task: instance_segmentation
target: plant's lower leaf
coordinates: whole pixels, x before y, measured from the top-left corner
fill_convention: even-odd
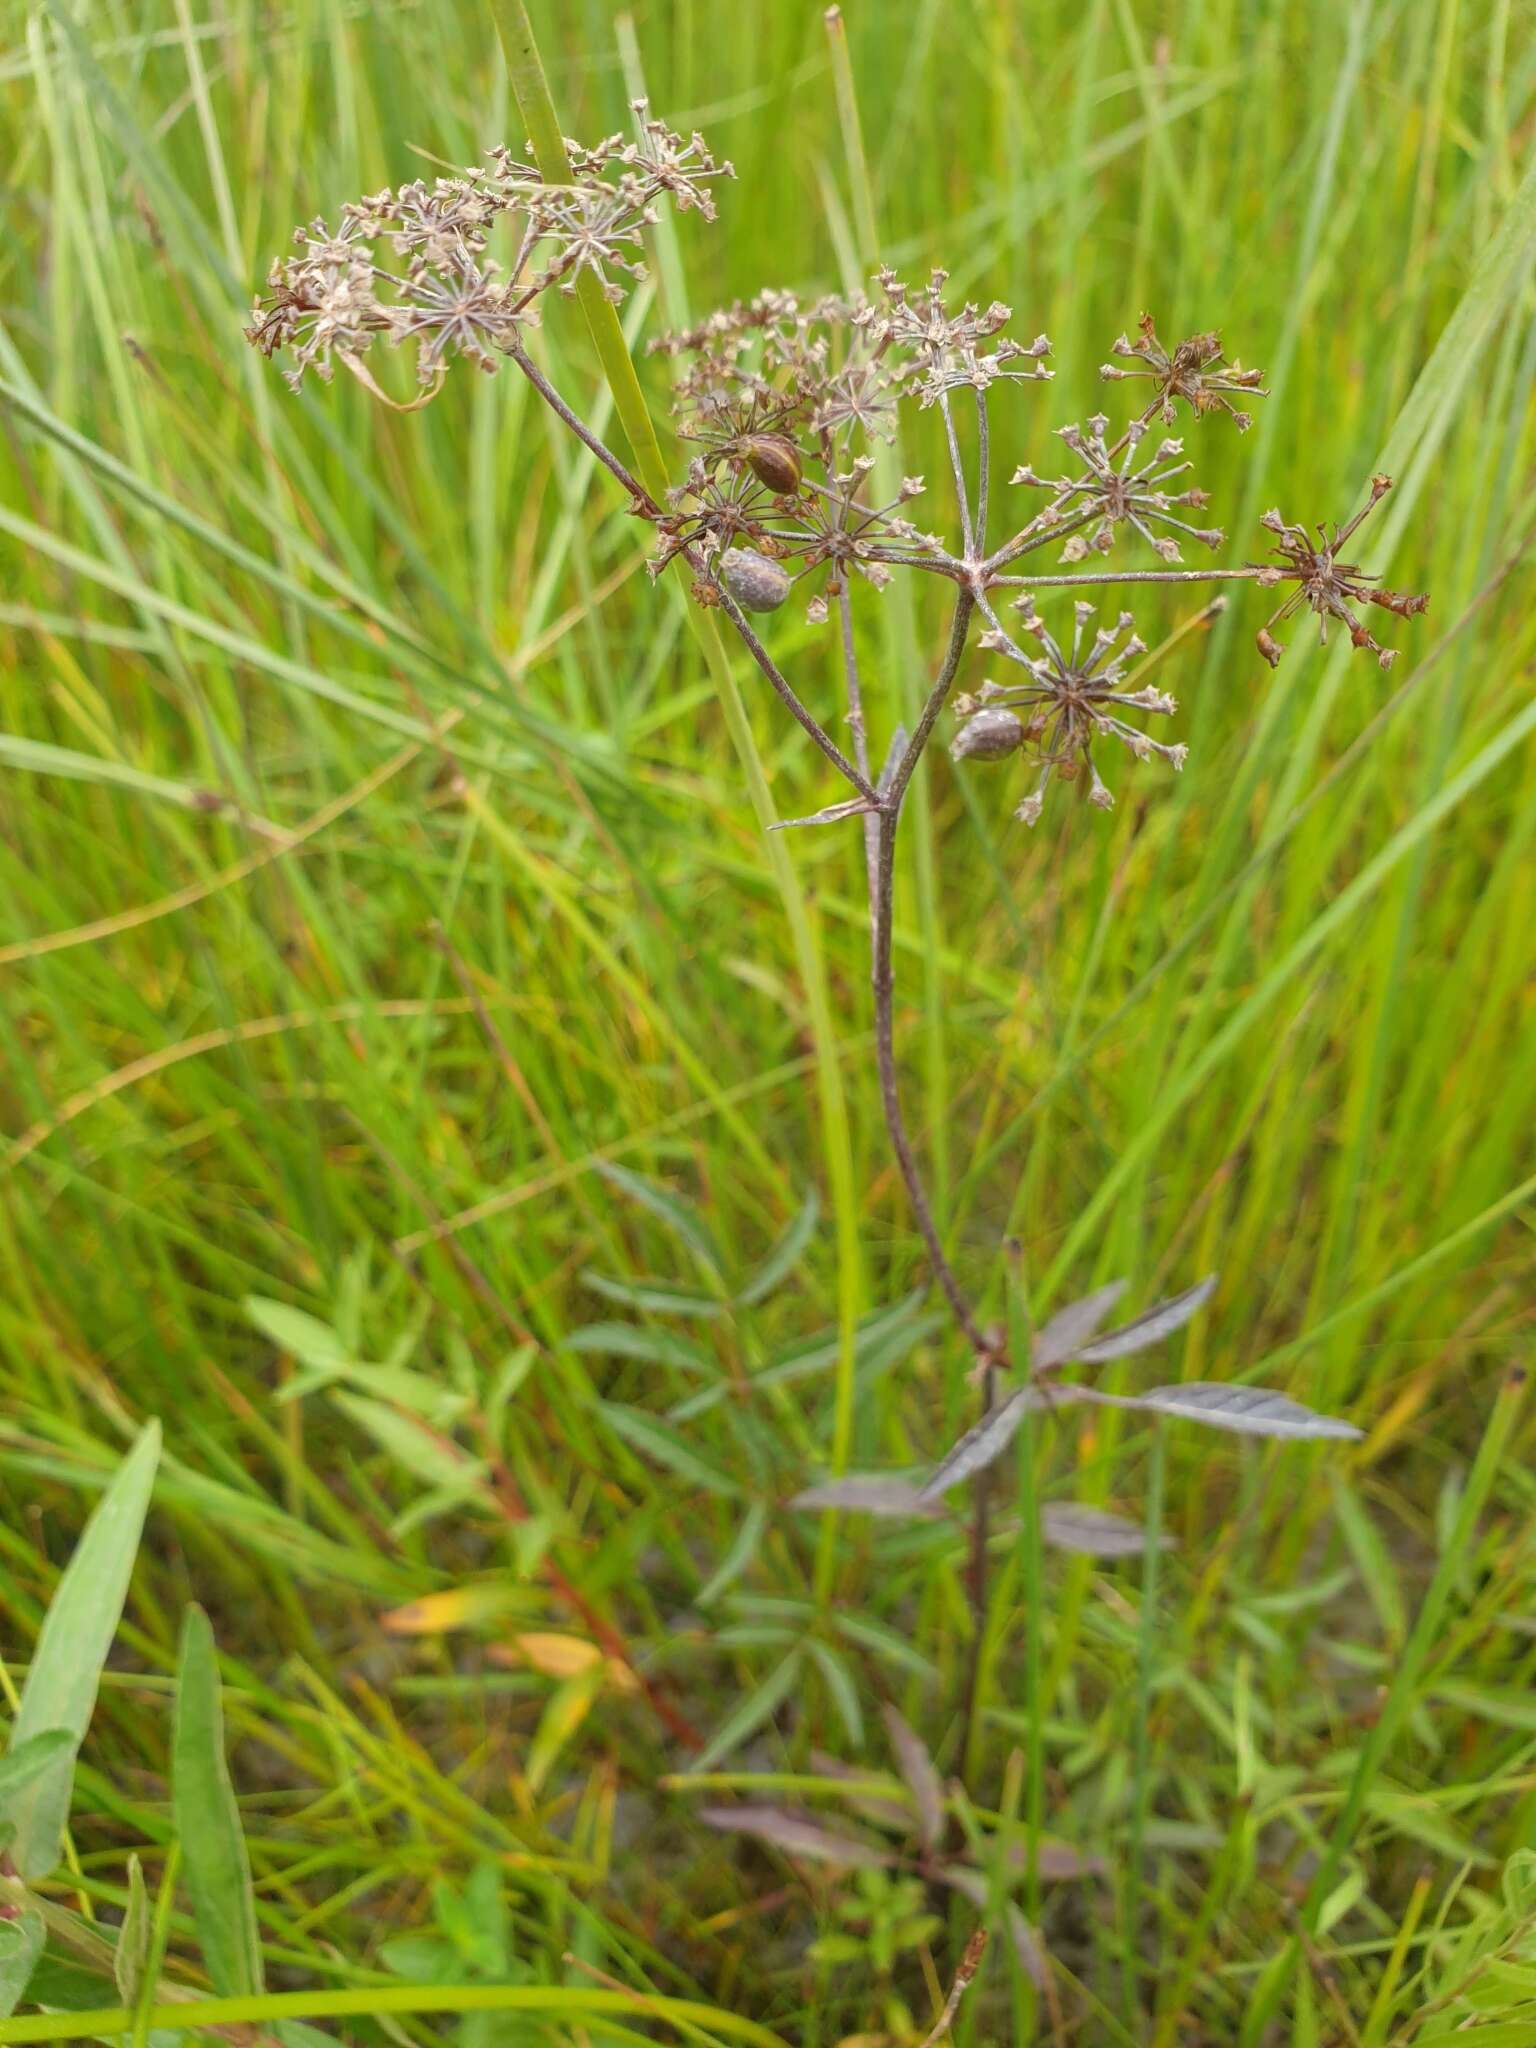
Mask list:
[[[1116,1280],[1063,1307],[1036,1332],[1032,1347],[1033,1366],[1038,1371],[1046,1371],[1069,1360],[1091,1339],[1101,1323],[1125,1291],[1126,1281]]]
[[[791,1651],[774,1670],[740,1702],[689,1766],[693,1772],[708,1771],[723,1757],[738,1747],[768,1721],[793,1691],[801,1672],[801,1654],[798,1648]]]
[[[1041,1508],[1041,1532],[1044,1540],[1058,1548],[1085,1555],[1109,1557],[1140,1555],[1146,1546],[1146,1533],[1141,1525],[1107,1511],[1075,1503],[1049,1503]],[[1158,1548],[1175,1548],[1176,1539],[1164,1533],[1157,1538]]]
[[[883,1473],[849,1474],[807,1488],[789,1500],[790,1508],[809,1510],[845,1510],[898,1519],[922,1518],[931,1519],[944,1513],[940,1506],[922,1499],[917,1484],[896,1475]]]
[[[842,1834],[805,1816],[776,1806],[741,1806],[701,1808],[699,1816],[705,1824],[721,1832],[743,1834],[768,1843],[790,1855],[851,1867],[889,1867],[896,1861],[891,1852],[875,1844]]]
[[[902,1775],[912,1794],[924,1846],[929,1849],[936,1848],[942,1836],[945,1823],[945,1796],[943,1782],[926,1744],[895,1707],[887,1703],[881,1710],[893,1751]]]
[[[226,1997],[255,1996],[264,1986],[250,1865],[236,1799],[226,1764],[220,1686],[212,1628],[202,1608],[191,1606],[184,1621],[177,1685],[173,1743],[172,1803],[200,1945],[215,1992]]]
[[[1049,1397],[1033,1387],[1023,1386],[963,1435],[918,1490],[918,1503],[925,1506],[937,1500],[943,1493],[991,1466],[1009,1446],[1028,1413],[1049,1406]]]
[[[1071,1355],[1080,1362],[1100,1363],[1142,1351],[1172,1334],[1192,1319],[1214,1290],[1218,1276],[1211,1274],[1191,1288],[1154,1306],[1130,1322],[1079,1348]]]
[[[1142,1395],[1116,1404],[1186,1419],[1239,1434],[1294,1439],[1359,1439],[1364,1432],[1341,1419],[1324,1416],[1271,1390],[1223,1383],[1192,1382],[1154,1388]]]

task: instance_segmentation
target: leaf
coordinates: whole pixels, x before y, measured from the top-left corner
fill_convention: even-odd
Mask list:
[[[201,1951],[216,1992],[229,1997],[258,1995],[264,1987],[250,1866],[237,1804],[225,1757],[222,1707],[213,1631],[204,1610],[193,1604],[185,1615],[178,1672],[173,1743],[172,1801]]]
[[[600,1405],[604,1419],[635,1449],[697,1487],[729,1497],[738,1495],[740,1490],[735,1481],[706,1464],[670,1427],[644,1411],[620,1403],[605,1402]]]
[[[812,1638],[807,1645],[813,1660],[821,1671],[851,1747],[856,1751],[862,1748],[864,1737],[864,1722],[855,1682],[847,1665],[836,1651],[827,1644]]]
[[[692,1774],[709,1770],[722,1758],[738,1747],[768,1721],[792,1692],[800,1676],[801,1656],[797,1647],[784,1658],[774,1671],[742,1700],[687,1767]]]
[[[655,1217],[711,1272],[719,1278],[723,1272],[721,1258],[707,1227],[692,1207],[659,1183],[611,1161],[598,1161],[597,1170],[601,1177]]]
[[[909,1801],[895,1797],[893,1779],[893,1796],[885,1797],[863,1790],[846,1792],[845,1796],[849,1807],[862,1818],[881,1828],[904,1836],[910,1834],[912,1816]],[[811,1769],[816,1774],[835,1781],[851,1782],[865,1785],[874,1774],[814,1749],[810,1756]]]
[[[880,1517],[933,1519],[944,1512],[942,1508],[923,1501],[917,1485],[896,1475],[877,1473],[842,1475],[801,1491],[788,1502],[789,1508],[807,1510],[844,1510],[864,1512]]]
[[[936,1848],[943,1834],[945,1822],[945,1796],[943,1782],[927,1746],[893,1704],[882,1706],[882,1717],[903,1778],[911,1792],[918,1819],[921,1839],[926,1849]]]
[[[35,1911],[25,1911],[19,1919],[0,1920],[0,2018],[8,2018],[25,1995],[44,1945],[45,1929],[41,1918]]]
[[[128,1904],[120,1927],[114,1955],[114,1977],[122,2003],[130,2009],[136,2006],[149,1956],[151,1921],[149,1900],[139,1857],[131,1853],[128,1860]]]
[[[700,1808],[699,1819],[719,1832],[743,1834],[765,1842],[792,1855],[849,1867],[890,1867],[895,1859],[888,1850],[857,1838],[846,1836],[793,1811],[767,1806]]]
[[[41,1732],[12,1747],[0,1762],[0,1821],[8,1818],[12,1798],[46,1772],[65,1751],[73,1752],[74,1738],[67,1729],[53,1729]]]
[[[1077,1350],[1073,1355],[1080,1362],[1098,1363],[1133,1354],[1150,1347],[1189,1322],[1215,1289],[1217,1276],[1211,1274],[1191,1288],[1156,1305],[1128,1323]]]
[[[530,1746],[524,1773],[529,1789],[537,1794],[566,1746],[586,1719],[603,1685],[605,1672],[599,1662],[564,1680],[549,1697]]]
[[[335,1330],[317,1317],[279,1301],[257,1295],[245,1297],[244,1308],[252,1323],[281,1350],[290,1354],[305,1366],[324,1371],[339,1370],[351,1362],[348,1350]]]
[[[753,1502],[748,1508],[735,1537],[717,1568],[696,1596],[694,1605],[706,1609],[731,1586],[756,1556],[768,1519],[768,1510],[762,1502]]]
[[[90,1721],[103,1665],[119,1622],[161,1451],[159,1423],[145,1426],[97,1505],[58,1584],[38,1637],[12,1733],[13,1751],[44,1731],[65,1730],[72,1739],[48,1767],[15,1795],[8,1813],[16,1831],[9,1855],[23,1879],[44,1875],[56,1865],[71,1793],[74,1755]]]
[[[381,1626],[390,1634],[405,1636],[427,1635],[476,1626],[498,1618],[519,1603],[519,1590],[502,1579],[472,1581],[421,1596],[380,1615]]]
[[[617,1280],[587,1268],[581,1275],[583,1283],[601,1296],[637,1311],[704,1318],[717,1318],[724,1314],[727,1304],[718,1299],[668,1287],[658,1282],[630,1283]]]
[[[402,1470],[436,1488],[447,1490],[451,1498],[461,1498],[473,1490],[484,1475],[485,1465],[472,1459],[452,1440],[424,1426],[420,1421],[368,1396],[337,1391],[330,1397],[338,1407],[360,1425]]]
[[[820,1216],[820,1203],[813,1188],[800,1209],[776,1244],[736,1297],[739,1305],[753,1305],[764,1299],[796,1267],[808,1248]]]
[[[1028,1413],[1048,1405],[1047,1397],[1035,1388],[1025,1385],[964,1434],[918,1490],[918,1503],[925,1506],[939,1498],[943,1493],[991,1466],[1009,1446]]]
[[[1015,1903],[1007,1899],[1003,1903],[1003,1918],[1006,1931],[1025,1974],[1038,1989],[1044,1989],[1049,1973],[1048,1956],[1041,1938]],[[937,1873],[943,1882],[969,1898],[985,1912],[991,1907],[991,1888],[985,1875],[979,1871],[961,1866],[950,1866]]]
[[[1087,1342],[1124,1292],[1127,1282],[1114,1281],[1063,1307],[1036,1332],[1032,1347],[1032,1359],[1036,1371],[1047,1371],[1073,1357],[1081,1345]]]
[[[903,724],[898,724],[891,736],[886,756],[876,783],[877,791],[883,794],[889,786],[892,777],[905,755],[909,742],[907,730]]]
[[[666,1365],[696,1376],[718,1378],[718,1368],[708,1352],[674,1333],[644,1329],[633,1324],[605,1321],[574,1329],[564,1338],[567,1348],[581,1354],[628,1358],[642,1362]]]
[[[1319,1414],[1294,1401],[1266,1389],[1221,1383],[1193,1382],[1154,1388],[1142,1395],[1115,1404],[1186,1419],[1239,1434],[1296,1439],[1326,1438],[1345,1440],[1359,1439],[1364,1433],[1352,1424]]]
[[[1141,1525],[1107,1511],[1075,1503],[1050,1503],[1041,1508],[1041,1531],[1044,1539],[1055,1547],[1084,1555],[1111,1557],[1140,1555],[1146,1547],[1146,1533]],[[1176,1548],[1176,1539],[1164,1533],[1156,1539],[1160,1549]]]

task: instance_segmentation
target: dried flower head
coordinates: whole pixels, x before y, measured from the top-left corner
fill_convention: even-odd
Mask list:
[[[1233,394],[1251,393],[1263,397],[1262,371],[1224,362],[1219,336],[1214,332],[1198,333],[1179,342],[1170,353],[1159,340],[1151,315],[1142,315],[1135,342],[1122,334],[1111,349],[1116,357],[1138,361],[1140,367],[1130,370],[1109,362],[1101,366],[1100,375],[1108,381],[1147,377],[1157,386],[1150,409],[1169,424],[1175,419],[1175,400],[1184,399],[1198,418],[1219,407],[1230,415],[1240,432],[1251,426],[1251,415],[1233,404]]]
[[[1204,508],[1209,494],[1190,484],[1175,492],[1167,487],[1189,472],[1192,463],[1181,460],[1184,442],[1171,438],[1161,440],[1150,457],[1138,465],[1136,457],[1148,429],[1145,419],[1132,420],[1112,447],[1107,439],[1109,422],[1102,413],[1089,418],[1087,434],[1076,423],[1057,429],[1059,436],[1079,458],[1085,472],[1077,477],[1042,478],[1027,464],[1015,471],[1012,482],[1048,490],[1052,500],[1033,523],[1037,528],[1058,527],[1068,534],[1060,560],[1064,562],[1084,561],[1092,553],[1108,553],[1122,524],[1138,534],[1165,563],[1182,561],[1178,533],[1211,547],[1219,546],[1225,537],[1221,529],[1201,528],[1175,515],[1174,507]]]
[[[945,307],[943,288],[949,273],[934,268],[927,285],[913,291],[890,267],[882,267],[878,277],[884,301],[883,307],[865,306],[856,316],[882,354],[893,350],[899,362],[898,376],[926,408],[960,387],[984,391],[999,379],[1044,380],[1055,374],[1042,363],[1051,346],[1043,334],[1027,346],[1000,335],[1012,316],[1010,307],[996,300],[983,310],[968,301],[953,315]]]
[[[1427,610],[1427,594],[1412,595],[1379,588],[1377,576],[1339,558],[1340,550],[1393,485],[1391,477],[1374,475],[1366,504],[1330,539],[1323,524],[1317,525],[1318,544],[1314,545],[1304,528],[1287,523],[1277,509],[1264,513],[1260,523],[1277,536],[1276,563],[1263,565],[1256,580],[1270,588],[1292,579],[1296,586],[1256,636],[1260,652],[1273,668],[1284,651],[1270,629],[1306,605],[1319,617],[1321,643],[1327,645],[1328,618],[1337,618],[1345,624],[1353,644],[1374,654],[1383,670],[1390,667],[1397,653],[1378,644],[1354,610],[1355,605],[1371,603],[1404,618]]]
[[[635,102],[639,140],[613,136],[589,150],[570,143],[572,183],[552,186],[503,146],[488,151],[487,166],[382,191],[346,206],[336,231],[319,219],[295,232],[295,253],[271,266],[267,297],[258,299],[245,335],[263,354],[288,356],[287,377],[297,389],[307,369],[329,379],[337,360],[377,391],[361,361],[375,339],[415,345],[418,383],[434,391],[456,355],[490,371],[517,343],[519,330],[537,323],[537,299],[551,288],[569,294],[583,272],[595,276],[611,299],[623,298],[625,280],[644,276],[642,238],[661,198],[714,217],[707,181],[733,174],[730,164],[715,161],[697,133],[685,141]],[[486,256],[491,234],[504,219],[509,226],[505,266]]]
[[[1188,748],[1156,741],[1125,718],[1127,712],[1169,715],[1177,708],[1174,698],[1153,688],[1123,689],[1127,665],[1146,650],[1128,611],[1087,638],[1096,608],[1089,602],[1077,602],[1070,648],[1064,650],[1026,596],[1016,606],[1024,629],[1038,644],[1040,652],[1031,656],[998,627],[983,635],[980,644],[1022,667],[1027,679],[1012,684],[986,683],[976,697],[962,697],[955,706],[963,724],[951,750],[956,758],[998,758],[1015,748],[1001,744],[1006,730],[994,715],[1001,710],[1018,716],[1022,727],[1019,742],[1041,766],[1036,786],[1018,807],[1016,815],[1031,826],[1039,820],[1052,776],[1069,783],[1084,776],[1087,800],[1101,809],[1113,808],[1113,796],[1099,776],[1092,750],[1095,739],[1115,737],[1142,761],[1156,754],[1176,769],[1183,768]],[[976,739],[967,739],[967,730],[979,718],[987,721]]]

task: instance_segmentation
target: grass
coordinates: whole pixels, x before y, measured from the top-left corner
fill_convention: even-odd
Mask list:
[[[4,1140],[0,1592],[14,1686],[90,1504],[148,1417],[166,1432],[153,1509],[80,1771],[59,1902],[113,1927],[137,1850],[180,1983],[203,1987],[168,1781],[183,1610],[210,1613],[267,1987],[206,2024],[306,2015],[356,2041],[923,2038],[979,1913],[963,1895],[899,1965],[808,1963],[849,1880],[698,1824],[703,1801],[787,1802],[842,1825],[852,1792],[810,1768],[824,1750],[899,1797],[878,1706],[893,1701],[953,1773],[970,1628],[959,1528],[793,1514],[782,1503],[831,1466],[917,1468],[971,1419],[968,1360],[945,1332],[881,1131],[855,836],[763,837],[741,756],[750,743],[779,816],[828,801],[824,765],[741,665],[722,683],[609,486],[512,378],[455,379],[427,412],[397,419],[341,384],[293,398],[238,338],[250,292],[294,221],[519,133],[492,14],[469,6],[46,5],[0,36],[0,115],[13,160],[0,252],[0,866]],[[1378,466],[1399,477],[1367,561],[1434,599],[1392,676],[1302,642],[1272,677],[1251,650],[1258,601],[1243,597],[1174,657],[1186,775],[1125,777],[1112,820],[1057,813],[1026,835],[996,780],[925,768],[895,933],[911,1105],[958,1267],[993,1316],[1017,1315],[1009,1238],[1035,1315],[1122,1273],[1140,1304],[1219,1268],[1219,1294],[1153,1376],[1259,1380],[1361,1424],[1359,1447],[1259,1447],[1095,1408],[1035,1428],[1026,1487],[1139,1515],[1158,1494],[1177,1545],[1144,1565],[1037,1552],[999,1489],[979,1769],[949,1815],[1001,1896],[1032,1819],[1105,1869],[1063,1882],[1024,1854],[1055,1976],[1043,1999],[1000,1940],[954,2021],[957,2040],[1425,2042],[1475,2008],[1453,2002],[1526,1912],[1518,1853],[1536,1846],[1531,1406],[1502,1385],[1530,1351],[1533,1253],[1531,428],[1536,70],[1529,0],[1048,0],[847,7],[846,60],[814,7],[533,7],[562,125],[579,136],[618,127],[633,83],[736,161],[717,229],[686,223],[624,315],[637,332],[770,282],[830,289],[880,249],[1052,334],[1059,381],[997,404],[999,442],[1048,464],[1050,427],[1094,409],[1097,362],[1145,306],[1168,334],[1210,325],[1271,375],[1253,433],[1190,436],[1235,559],[1257,546],[1257,513],[1342,518]],[[877,755],[945,632],[926,589],[866,611]],[[577,307],[556,308],[542,338],[555,380],[607,417],[602,372]],[[836,648],[786,611],[773,647],[818,709],[837,701]],[[0,2041],[72,2037],[70,2012],[0,2024]],[[905,466],[940,472],[915,428]]]

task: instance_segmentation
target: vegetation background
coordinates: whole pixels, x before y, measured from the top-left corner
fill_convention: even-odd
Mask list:
[[[970,1419],[969,1363],[937,1314],[883,1135],[872,1063],[855,831],[795,835],[824,981],[808,989],[676,589],[652,590],[623,506],[515,377],[456,375],[426,413],[400,419],[342,383],[294,398],[239,338],[253,289],[297,220],[520,136],[490,13],[465,3],[14,1],[0,16],[5,231],[0,243],[0,953],[4,1107],[0,1606],[13,1681],[90,1504],[144,1418],[162,1419],[166,1452],[126,1617],[77,1784],[70,1902],[111,1924],[137,1847],[154,1886],[173,1830],[164,1795],[177,1630],[189,1598],[213,1616],[269,1984],[356,1988],[453,1978],[666,1992],[804,2044],[924,2034],[978,1911],[956,1898],[892,1961],[873,1890],[699,1825],[705,1795],[830,1804],[813,1746],[894,1789],[877,1703],[894,1700],[952,1771],[969,1622],[959,1529],[808,1517],[783,1504],[828,1467],[835,1384],[856,1371],[855,1465],[916,1468]],[[1339,1885],[1274,2011],[1286,2039],[1404,2042],[1501,1911],[1500,1866],[1536,1839],[1531,1410],[1466,1495],[1500,1380],[1530,1349],[1533,1254],[1531,519],[1536,12],[1523,0],[850,0],[845,19],[881,255],[1015,307],[1019,333],[1052,335],[1059,378],[994,407],[1002,454],[1048,464],[1051,428],[1097,409],[1097,363],[1144,308],[1168,335],[1211,325],[1271,383],[1252,432],[1188,436],[1236,560],[1259,548],[1258,512],[1342,519],[1381,466],[1399,477],[1364,556],[1434,602],[1390,677],[1302,635],[1274,677],[1254,653],[1255,596],[1187,638],[1171,670],[1190,769],[1125,773],[1111,820],[1053,805],[1033,836],[1011,821],[1007,777],[929,760],[908,838],[898,942],[912,1111],[963,1277],[1002,1306],[1005,1239],[1017,1236],[1036,1312],[1122,1273],[1143,1302],[1219,1268],[1217,1299],[1154,1376],[1259,1379],[1364,1427],[1357,1448],[1262,1446],[1173,1428],[1160,1474],[1172,1550],[1147,1601],[1143,1559],[1049,1558],[1040,1677],[1049,1834],[1104,1869],[1045,1888],[1057,2011],[998,1943],[957,2037],[1238,2041],[1386,1699],[1404,1718],[1339,1846]],[[771,283],[813,293],[866,275],[872,237],[820,7],[800,0],[566,0],[534,10],[567,129],[610,131],[636,91],[736,161],[716,229],[685,221],[626,315],[647,332]],[[982,1766],[954,1826],[1006,1847],[1024,1729],[1018,1601],[1005,1572],[990,1624]],[[1155,1450],[1147,1430],[1090,1409],[1035,1440],[1041,1489],[1140,1514]],[[928,591],[864,606],[882,732],[898,717],[943,631]],[[637,2017],[348,2020],[360,2040],[636,2039]],[[829,800],[824,764],[743,676],[782,815]],[[826,716],[840,691],[832,643],[790,609],[773,620],[774,651]],[[580,315],[553,308],[542,343],[557,383],[607,417]],[[837,1017],[844,1120],[814,1087],[808,1022],[818,1000]],[[808,1942],[853,1929],[851,1959],[810,1960]]]

